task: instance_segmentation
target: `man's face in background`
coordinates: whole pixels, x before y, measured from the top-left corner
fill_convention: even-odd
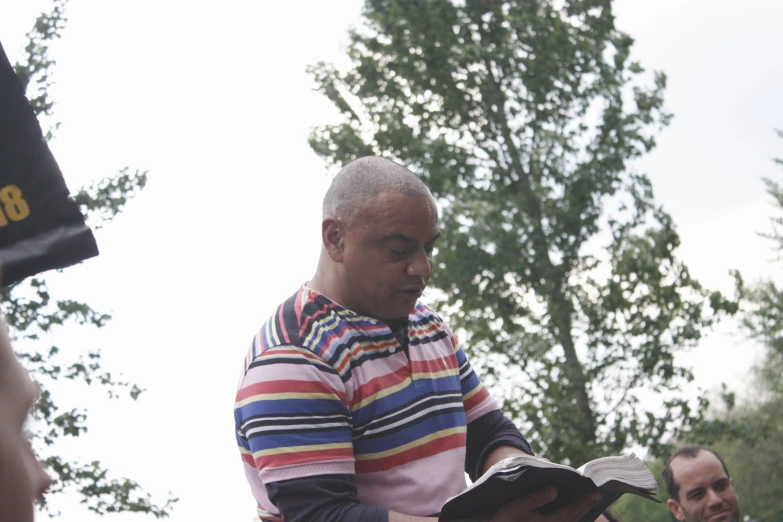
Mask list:
[[[740,522],[740,509],[733,482],[727,474],[722,464],[714,454],[706,450],[702,450],[693,458],[681,456],[674,459],[670,464],[675,482],[679,487],[678,494],[679,499],[669,499],[668,504],[673,515],[679,520],[685,522]]]

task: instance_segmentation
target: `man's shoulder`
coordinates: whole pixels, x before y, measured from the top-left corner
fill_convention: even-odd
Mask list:
[[[317,354],[319,346],[342,329],[342,321],[336,312],[336,305],[327,299],[319,299],[319,295],[308,291],[303,285],[299,290],[279,305],[256,333],[248,354],[248,363],[270,351],[288,348]]]
[[[296,347],[300,345],[301,326],[306,306],[306,295],[301,287],[295,293],[278,305],[272,314],[262,324],[255,334],[248,352],[246,366],[268,350],[281,346],[289,346]]]
[[[442,328],[446,329],[448,328],[445,322],[437,312],[428,305],[418,302],[409,317],[409,323],[413,325],[435,324]]]

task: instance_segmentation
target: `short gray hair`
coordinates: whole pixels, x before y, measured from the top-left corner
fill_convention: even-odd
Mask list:
[[[333,180],[323,200],[323,217],[337,217],[349,227],[358,213],[383,192],[392,191],[412,197],[418,197],[433,200],[431,193],[424,183],[412,172],[394,161],[382,157],[368,156],[352,161],[340,170]]]

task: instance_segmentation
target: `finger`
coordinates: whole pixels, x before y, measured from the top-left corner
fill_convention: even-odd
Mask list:
[[[515,500],[503,506],[496,511],[492,519],[493,522],[510,522],[520,520],[526,520],[526,516],[530,515],[533,511],[555,499],[557,495],[557,490],[552,487],[547,487],[536,491],[520,499]]]

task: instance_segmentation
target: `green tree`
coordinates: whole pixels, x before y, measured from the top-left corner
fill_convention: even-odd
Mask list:
[[[783,290],[773,280],[764,280],[744,289],[742,320],[748,338],[761,343],[765,349],[762,361],[752,369],[744,403],[734,406],[734,395],[723,390],[723,407],[717,408],[720,403],[714,403],[709,414],[710,422],[698,427],[683,439],[683,444],[699,443],[718,451],[726,462],[734,482],[743,513],[752,519],[764,522],[775,522],[783,519],[783,446],[779,443],[783,438]],[[625,495],[613,507],[624,519],[663,522],[671,518],[652,510],[650,504]],[[777,214],[771,218],[772,232],[760,234],[772,241],[776,252],[783,250],[783,237],[779,231],[783,221],[783,186],[771,179],[764,179],[768,193],[772,198]],[[660,481],[660,472],[666,462],[663,458],[648,464],[658,478],[663,500],[667,497]],[[775,160],[778,164],[783,165],[783,160]]]
[[[747,433],[743,440],[719,440],[714,446],[729,463],[744,513],[763,522],[783,521],[783,448],[780,443],[783,438],[783,288],[772,279],[758,282],[747,289],[742,318],[747,337],[764,345],[763,359],[753,370],[754,389],[749,390],[750,400],[733,412],[735,426],[743,426]],[[760,234],[772,241],[774,249],[778,254],[783,250],[783,236],[780,229],[783,224],[783,187],[773,179],[765,178],[767,192],[772,198],[776,213],[771,219],[771,232]],[[775,163],[783,166],[783,160],[776,158]],[[777,132],[783,139],[783,131]],[[749,446],[745,440],[749,440],[753,443]]]
[[[737,421],[745,423],[757,432],[755,443],[750,445],[739,439],[721,440],[711,446],[722,455],[733,478],[743,514],[762,522],[777,522],[783,519],[783,448],[780,441],[783,440],[783,397],[779,397],[756,405],[748,405],[740,409],[735,415]]]
[[[765,348],[765,363],[758,369],[769,391],[779,397],[783,397],[783,287],[773,280],[765,280],[751,286],[747,291],[747,306],[743,316],[743,324],[748,337],[763,344]],[[773,179],[764,178],[768,193],[772,198],[777,214],[771,218],[771,232],[760,235],[771,240],[775,251],[779,257],[783,249],[783,199],[783,186]],[[783,159],[774,159],[777,164],[783,166]],[[783,139],[783,131],[778,131],[778,135]]]
[[[758,522],[777,522],[783,519],[783,474],[780,469],[783,464],[783,448],[780,443],[783,437],[783,397],[778,396],[771,399],[744,403],[721,414],[724,420],[736,426],[741,426],[744,432],[743,437],[725,436],[718,439],[708,437],[709,442],[694,433],[682,441],[682,445],[696,443],[703,444],[719,453],[726,463],[734,483],[743,514]],[[666,506],[651,503],[633,495],[624,495],[611,508],[626,521],[667,522],[675,520],[670,514]],[[665,504],[668,497],[661,480],[661,474],[668,456],[646,463],[657,478],[659,491],[658,499]],[[765,373],[761,367],[754,370],[761,373],[754,376],[762,391],[766,390]]]
[[[703,411],[704,400],[692,404],[680,394],[682,384],[693,379],[690,369],[677,365],[674,354],[697,344],[704,331],[726,314],[736,312],[737,303],[702,287],[675,254],[680,240],[670,216],[654,201],[650,179],[632,169],[632,162],[655,147],[655,135],[672,117],[663,109],[664,73],[647,74],[630,56],[633,39],[615,27],[611,0],[461,0],[366,0],[361,26],[351,31],[347,52],[352,65],[344,71],[322,62],[309,68],[319,90],[334,103],[342,118],[339,123],[313,129],[310,146],[334,168],[360,156],[375,154],[398,160],[422,176],[440,203],[443,238],[438,248],[432,285],[441,291],[441,308],[459,329],[473,357],[483,367],[484,379],[504,398],[505,406],[524,426],[535,447],[550,459],[577,463],[638,444],[661,454],[668,436],[690,428]],[[654,400],[642,403],[643,394],[654,394]],[[657,401],[660,407],[643,407]]]
[[[72,323],[102,327],[110,320],[110,315],[95,310],[85,303],[51,296],[44,277],[34,277],[2,290],[2,304],[12,337],[18,350],[17,355],[41,388],[41,395],[33,413],[30,435],[35,449],[45,460],[56,481],[50,494],[69,493],[83,497],[81,502],[97,514],[126,511],[147,513],[159,518],[167,516],[176,498],[158,506],[133,480],[112,478],[98,461],[85,462],[68,460],[57,455],[57,441],[64,437],[78,437],[87,431],[87,413],[79,407],[64,406],[53,397],[52,386],[57,380],[72,380],[98,386],[114,398],[127,391],[135,401],[142,390],[137,386],[120,379],[102,367],[100,351],[82,354],[76,360],[63,354],[58,346],[40,346],[61,326]],[[49,46],[60,37],[66,22],[65,11],[66,0],[54,0],[51,11],[40,15],[29,33],[22,60],[14,67],[25,86],[27,95],[40,121],[49,121],[53,116],[54,104],[49,95],[55,62],[49,55]],[[121,213],[128,202],[147,183],[147,173],[123,168],[119,173],[78,191],[73,196],[93,228],[98,228]],[[53,123],[45,135],[51,139],[58,125]]]

